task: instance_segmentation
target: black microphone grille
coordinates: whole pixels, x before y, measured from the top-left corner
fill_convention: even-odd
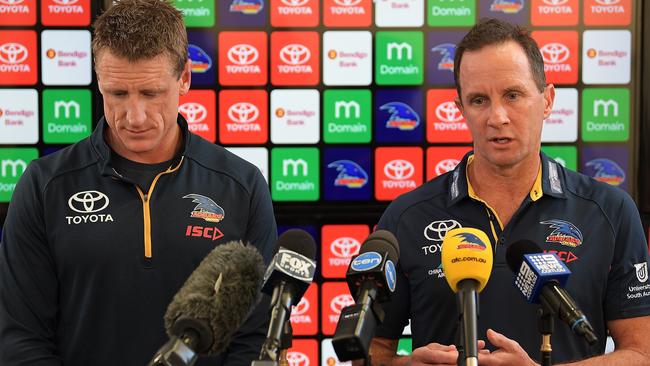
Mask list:
[[[527,239],[522,239],[512,244],[507,248],[506,255],[506,260],[510,269],[517,274],[523,260],[523,256],[526,254],[541,253],[542,249],[538,245],[532,241]]]
[[[278,237],[277,248],[282,247],[284,248],[300,254],[313,260],[315,260],[316,246],[314,239],[309,233],[301,229],[289,229]]]
[[[396,263],[399,258],[399,246],[396,237],[389,231],[380,229],[370,234],[361,246],[360,253],[363,253],[371,251],[387,251],[389,259]]]

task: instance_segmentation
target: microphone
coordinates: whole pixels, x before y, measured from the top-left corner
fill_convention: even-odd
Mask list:
[[[509,267],[516,274],[514,284],[528,302],[538,304],[540,303],[566,323],[574,333],[584,338],[591,345],[595,344],[598,340],[593,328],[574,300],[563,288],[571,272],[555,253],[542,253],[542,249],[536,244],[529,240],[521,240],[510,245],[506,252],[506,259]]]
[[[267,269],[264,278],[262,292],[271,295],[270,322],[266,339],[262,347],[259,360],[277,362],[282,343],[282,339],[286,323],[290,317],[291,307],[299,302],[313,279],[316,267],[315,256],[315,243],[310,234],[303,230],[297,229],[292,229],[283,233],[279,238],[277,244],[278,250]],[[265,364],[260,362],[255,364]]]
[[[359,254],[351,259],[346,278],[351,293],[355,297],[356,304],[342,309],[332,341],[335,352],[341,361],[346,361],[367,358],[371,340],[373,336],[377,325],[383,322],[384,314],[379,304],[389,300],[396,287],[396,270],[395,265],[399,257],[399,248],[396,237],[390,232],[385,230],[378,230],[369,235],[361,247]]]
[[[256,248],[251,245],[245,245],[239,241],[233,241],[218,246],[209,253],[189,277],[170,303],[164,317],[165,327],[170,339],[167,343],[160,348],[148,365],[153,366],[185,366],[194,364],[199,355],[214,355],[222,353],[230,343],[232,335],[237,331],[259,300],[259,292],[264,272],[264,263],[262,257]]]
[[[446,280],[453,291],[458,294],[459,306],[462,325],[463,347],[467,366],[478,366],[478,340],[477,335],[478,295],[484,288],[489,280],[493,263],[493,253],[489,239],[483,231],[473,228],[457,228],[448,231],[443,240],[441,251],[441,261]]]

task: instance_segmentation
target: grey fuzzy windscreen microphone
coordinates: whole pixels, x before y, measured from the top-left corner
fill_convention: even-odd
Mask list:
[[[229,344],[232,336],[239,328],[260,299],[260,290],[265,268],[262,256],[253,245],[245,245],[238,241],[220,245],[211,251],[203,260],[174,297],[168,307],[164,318],[166,330],[171,338],[181,339],[194,353],[202,355],[215,355],[223,352]]]

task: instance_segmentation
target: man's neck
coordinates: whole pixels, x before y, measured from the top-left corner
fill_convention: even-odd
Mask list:
[[[131,151],[124,146],[119,139],[115,137],[109,127],[105,132],[105,140],[112,150],[124,158],[134,162],[146,164],[155,164],[164,162],[173,159],[179,152],[183,144],[183,139],[180,127],[176,125],[165,138],[158,148],[144,152],[137,152]]]
[[[472,163],[467,166],[469,181],[476,195],[494,209],[505,227],[524,199],[529,194],[538,176],[541,162],[540,158],[538,155],[533,158],[525,160],[515,166],[507,167],[498,167],[480,159],[475,157]]]

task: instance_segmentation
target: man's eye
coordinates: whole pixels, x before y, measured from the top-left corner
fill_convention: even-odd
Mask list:
[[[519,94],[515,92],[511,92],[506,95],[507,99],[511,100],[515,100],[518,99],[519,95]]]
[[[471,103],[474,105],[481,105],[485,103],[485,98],[482,97],[472,98]]]

